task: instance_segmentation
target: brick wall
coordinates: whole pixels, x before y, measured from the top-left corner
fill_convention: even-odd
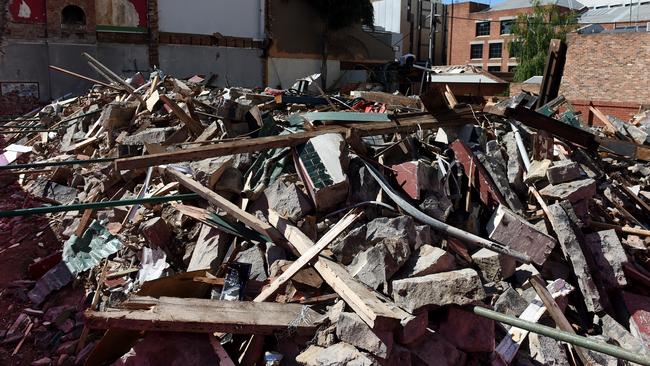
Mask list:
[[[500,18],[515,17],[519,14],[532,12],[532,8],[525,8],[496,11],[482,11],[489,6],[483,4],[466,2],[448,6],[447,31],[447,50],[448,64],[452,65],[463,64],[471,64],[480,66],[487,70],[488,66],[499,66],[503,72],[507,72],[509,65],[516,66],[516,60],[508,55],[508,43],[512,37],[508,35],[500,35]],[[489,59],[489,41],[503,41],[502,52],[502,57],[497,59]],[[490,19],[490,34],[486,36],[476,36],[476,20],[487,20]],[[473,41],[483,43],[483,59],[470,59],[470,45]]]
[[[80,41],[94,42],[96,38],[96,27],[95,0],[47,0],[47,9],[46,13],[48,37],[55,38],[59,38],[74,39]],[[69,5],[77,6],[84,11],[86,22],[85,26],[74,29],[70,28],[62,27],[62,9]]]
[[[612,108],[612,112],[621,113],[621,109],[628,109],[632,106],[650,102],[650,56],[650,32],[631,32],[629,33],[606,33],[582,35],[575,33],[569,34],[567,38],[568,49],[566,63],[560,91],[570,102],[584,104],[584,101],[597,103],[606,108]]]
[[[588,107],[592,106],[596,108],[606,115],[611,115],[626,121],[631,119],[635,114],[639,112],[641,104],[637,103],[633,103],[611,102],[599,100],[570,100],[571,103],[576,111],[581,113],[585,122],[589,125],[594,125],[601,126],[604,124],[597,118],[593,114]],[[643,109],[650,107],[650,105],[646,105]]]

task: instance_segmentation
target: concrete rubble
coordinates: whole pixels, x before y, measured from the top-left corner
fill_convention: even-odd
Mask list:
[[[0,342],[21,365],[79,365],[214,364],[227,365],[580,365],[585,353],[538,331],[540,325],[571,331],[588,340],[619,346],[638,355],[650,355],[650,188],[647,137],[635,121],[615,121],[638,145],[596,126],[578,128],[530,108],[537,95],[466,99],[449,109],[450,92],[409,97],[378,91],[375,84],[357,85],[352,94],[330,90],[311,95],[289,90],[212,87],[201,75],[185,80],[158,71],[109,82],[112,86],[96,85],[86,94],[55,102],[26,116],[2,122],[13,129],[41,123],[51,132],[0,135],[0,147],[15,158],[1,165],[0,256],[29,259],[23,277],[0,291],[12,303],[0,329]],[[617,358],[590,350],[588,356],[604,364],[616,364]],[[508,324],[524,320],[530,330]]]

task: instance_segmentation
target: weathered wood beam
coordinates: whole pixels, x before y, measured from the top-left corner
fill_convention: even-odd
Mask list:
[[[318,260],[314,263],[314,267],[324,280],[328,283],[368,326],[374,329],[393,329],[400,323],[401,317],[379,298],[376,293],[354,278],[343,266],[336,262],[319,256]],[[269,211],[269,222],[281,232],[290,244],[294,246],[301,254],[307,253],[314,244],[302,231],[274,212]]]
[[[224,332],[236,334],[260,334],[269,335],[278,332],[286,331],[288,327],[295,329],[297,333],[307,335],[315,332],[316,326],[313,322],[319,314],[299,304],[284,304],[268,302],[221,301],[217,300],[165,297],[157,298],[135,296],[122,304],[124,309],[105,311],[85,311],[87,323],[93,329],[106,329],[110,328],[143,331],[163,331],[205,333]],[[304,321],[296,322],[296,318]]]
[[[118,170],[125,170],[143,168],[152,166],[176,163],[187,161],[196,161],[208,158],[235,154],[256,152],[274,148],[295,146],[306,142],[313,137],[329,133],[339,133],[345,136],[349,129],[354,129],[359,136],[370,136],[431,129],[464,123],[466,122],[454,120],[450,122],[440,123],[429,115],[424,116],[420,115],[402,118],[397,118],[397,122],[375,122],[347,124],[346,126],[324,126],[314,130],[284,135],[220,142],[210,145],[195,148],[136,157],[117,159],[114,166]]]

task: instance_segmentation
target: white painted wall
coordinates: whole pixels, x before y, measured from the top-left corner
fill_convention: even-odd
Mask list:
[[[158,0],[159,30],[163,32],[199,34],[211,35],[218,32],[224,36],[241,37],[260,39],[264,39],[263,5],[265,0],[193,0],[189,1],[169,0]]]
[[[400,33],[401,31],[401,6],[402,0],[379,0],[373,1],[375,24],[377,26],[383,27],[386,31]]]

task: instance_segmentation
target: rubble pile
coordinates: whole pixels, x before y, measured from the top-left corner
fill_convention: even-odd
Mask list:
[[[29,115],[4,123],[0,184],[6,197],[0,211],[1,255],[48,231],[59,248],[31,264],[28,279],[12,283],[11,296],[29,302],[0,334],[5,356],[31,365],[255,365],[348,365],[607,364],[650,359],[650,264],[648,255],[650,198],[647,110],[628,122],[605,116],[604,127],[574,126],[554,118],[558,111],[534,109],[536,97],[526,94],[475,105],[459,103],[449,91],[420,98],[384,93],[362,84],[350,95],[322,93],[313,78],[300,81],[291,90],[216,88],[199,75],[183,81],[158,70],[147,77],[137,74],[123,81],[95,59],[88,59],[113,82],[94,86],[86,95],[59,101]]]

